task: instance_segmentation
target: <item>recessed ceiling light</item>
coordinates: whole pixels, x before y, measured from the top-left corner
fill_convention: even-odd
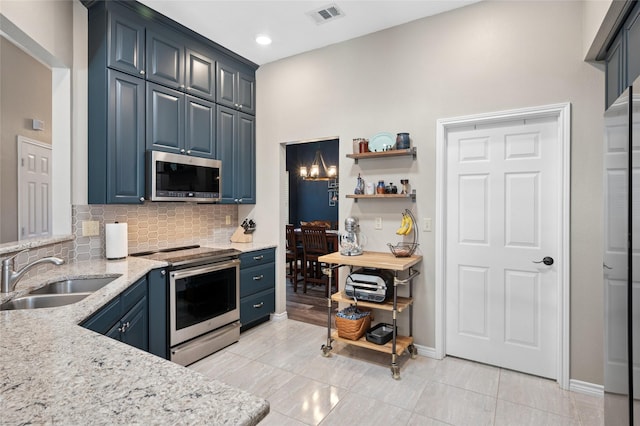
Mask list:
[[[268,45],[272,43],[272,41],[270,37],[266,35],[258,35],[255,40],[256,40],[257,43],[261,45]]]

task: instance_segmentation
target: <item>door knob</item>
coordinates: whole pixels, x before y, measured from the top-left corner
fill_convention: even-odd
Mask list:
[[[543,263],[548,266],[552,265],[554,263],[554,259],[551,257],[547,257],[549,256],[545,257],[540,261],[533,261],[533,263],[540,264],[538,263]]]

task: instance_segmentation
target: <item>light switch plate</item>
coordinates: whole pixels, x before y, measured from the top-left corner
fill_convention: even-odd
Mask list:
[[[99,222],[97,221],[83,221],[82,224],[82,232],[83,236],[87,237],[88,236],[98,236],[99,234]]]
[[[423,231],[426,232],[431,232],[432,230],[432,219],[430,218],[423,218]]]
[[[374,228],[378,230],[381,230],[382,228],[382,218],[380,217],[376,217],[375,220]]]
[[[226,225],[230,225],[231,223],[231,217],[230,215],[226,215],[225,218],[225,223]]]

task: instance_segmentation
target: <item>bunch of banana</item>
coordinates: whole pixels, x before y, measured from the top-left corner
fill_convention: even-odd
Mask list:
[[[407,235],[411,232],[414,225],[411,216],[408,214],[403,212],[402,217],[401,226],[396,230],[396,234],[401,235]]]

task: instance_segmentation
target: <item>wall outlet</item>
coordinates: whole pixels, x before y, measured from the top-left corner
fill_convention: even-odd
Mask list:
[[[99,222],[97,221],[83,221],[82,224],[82,232],[83,236],[87,237],[94,236],[98,236],[99,234]]]
[[[423,218],[423,231],[426,232],[431,232],[432,230],[432,219],[430,218]]]
[[[382,228],[382,219],[381,217],[377,217],[375,218],[374,229],[381,230]]]
[[[226,215],[225,218],[225,223],[226,225],[230,225],[231,223],[231,217],[230,215]]]

